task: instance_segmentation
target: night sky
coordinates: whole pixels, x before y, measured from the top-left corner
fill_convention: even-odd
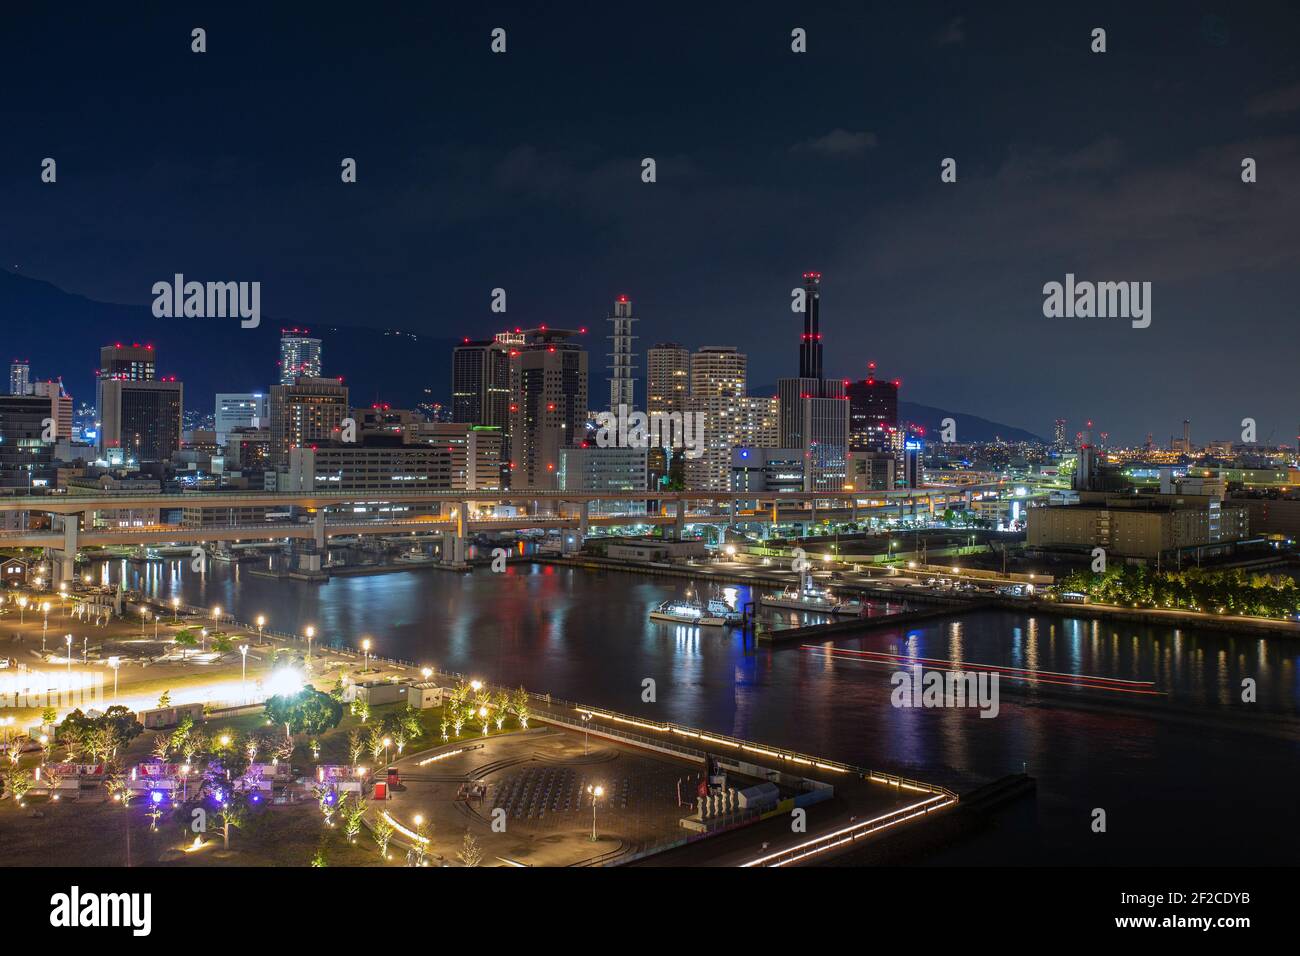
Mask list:
[[[789,311],[789,290],[809,268],[824,273],[822,316],[828,373],[862,378],[869,358],[904,385],[904,397],[1051,434],[1051,419],[1092,417],[1117,440],[1166,442],[1191,417],[1194,440],[1236,437],[1243,417],[1257,418],[1261,441],[1293,441],[1300,418],[1295,398],[1300,239],[1300,9],[1296,4],[841,4],[463,4],[274,5],[10,5],[0,35],[0,263],[98,301],[148,305],[151,285],[179,271],[196,280],[261,280],[263,310],[277,321],[407,328],[430,335],[484,337],[508,325],[599,325],[616,293],[634,298],[641,349],[660,340],[740,346],[749,353],[753,385],[795,373],[800,318]],[[1121,319],[1044,319],[1042,285],[1073,272],[1081,279],[1152,282],[1153,324],[1140,331]],[[510,298],[506,318],[489,313],[490,289],[502,286]],[[357,158],[359,183],[340,183],[341,158]],[[1106,27],[1108,53],[1090,53],[1091,28]],[[190,53],[192,27],[208,30],[208,53]],[[942,158],[957,158],[958,183],[940,183]],[[57,159],[58,183],[40,183],[40,160]],[[808,54],[790,52],[792,28],[808,30]],[[658,183],[640,182],[641,158],[657,159]],[[508,53],[491,54],[489,32],[506,28]],[[1257,159],[1259,182],[1242,184],[1241,159]],[[15,349],[35,334],[0,322]],[[329,373],[346,374],[346,356],[326,356]],[[84,366],[100,342],[73,343]],[[593,375],[593,403],[606,390]]]

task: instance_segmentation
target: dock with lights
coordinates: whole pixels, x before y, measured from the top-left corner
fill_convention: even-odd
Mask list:
[[[681,802],[694,810],[678,820],[685,835],[615,861],[619,864],[642,862],[653,865],[661,854],[675,865],[687,854],[692,865],[779,866],[813,860],[880,832],[956,806],[959,796],[948,788],[782,748],[666,722],[651,721],[581,704],[554,702],[534,715],[539,721],[700,764],[703,769],[700,789]],[[753,853],[754,840],[744,836],[752,826],[763,832],[770,852]]]

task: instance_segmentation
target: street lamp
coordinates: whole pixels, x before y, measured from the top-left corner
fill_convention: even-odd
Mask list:
[[[592,831],[591,842],[597,842],[596,819],[596,810],[597,800],[603,796],[603,787],[599,785],[593,786],[589,785],[586,790],[590,794],[592,803]]]
[[[363,672],[368,671],[368,653],[371,646],[371,640],[367,638],[362,641],[363,657]]]
[[[241,693],[244,703],[247,703],[246,684],[246,663],[247,653],[249,648],[247,644],[241,644],[239,648],[241,655]]]
[[[313,626],[308,626],[305,630],[305,634],[308,645],[308,652],[307,659],[311,660],[311,646],[313,638],[314,638],[315,630]]]
[[[48,626],[48,616],[50,605],[48,601],[42,603],[41,608],[43,612],[42,645],[42,650],[44,653],[46,646],[46,634]]]
[[[171,600],[171,602],[173,609],[173,617],[177,622],[179,619],[179,609],[180,601],[179,597],[174,596]]]
[[[117,699],[118,689],[118,671],[122,660],[117,656],[113,656],[108,659],[108,665],[112,668],[114,675],[114,690],[113,695],[115,700]]]
[[[385,749],[385,766],[389,766],[389,751],[392,741],[390,737],[385,736],[382,741]]]
[[[18,598],[18,604],[20,608],[20,626],[25,622],[25,609],[28,603],[28,599],[24,594]]]
[[[583,722],[584,732],[584,755],[588,755],[588,726],[591,719],[591,714],[587,713],[584,713],[581,718]]]
[[[259,637],[259,644],[262,644],[262,633],[265,622],[265,617],[259,614],[256,620],[256,625]]]
[[[65,636],[65,640],[67,647],[67,671],[70,676],[71,662],[71,648],[73,637],[70,633]]]

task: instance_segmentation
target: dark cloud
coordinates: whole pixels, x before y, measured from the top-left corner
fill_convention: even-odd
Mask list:
[[[1264,93],[1251,99],[1247,107],[1248,114],[1254,116],[1267,116],[1293,113],[1300,110],[1300,82]]]
[[[940,32],[935,36],[935,43],[940,46],[959,45],[965,43],[965,17],[957,16],[948,21]]]
[[[866,131],[852,131],[841,128],[837,128],[824,135],[801,142],[792,147],[792,151],[798,153],[816,153],[833,157],[839,157],[859,155],[878,145],[876,134]]]

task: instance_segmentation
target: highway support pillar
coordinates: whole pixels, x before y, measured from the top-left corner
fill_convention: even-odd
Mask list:
[[[50,555],[52,566],[52,583],[71,583],[75,578],[75,563],[78,546],[79,528],[82,518],[79,514],[55,516],[56,523],[61,526],[63,537],[63,545],[61,549],[53,550]]]

